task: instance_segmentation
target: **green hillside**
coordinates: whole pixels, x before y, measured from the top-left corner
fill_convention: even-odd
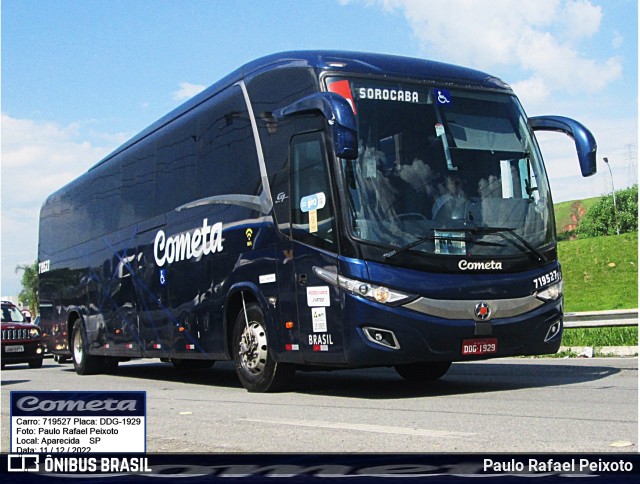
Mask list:
[[[617,236],[606,236],[558,242],[558,250],[564,281],[564,291],[565,311],[571,312],[582,311],[638,308],[638,233],[628,233]]]
[[[558,234],[574,230],[580,220],[587,212],[601,197],[595,197],[582,200],[575,200],[563,202],[554,205],[556,226]]]

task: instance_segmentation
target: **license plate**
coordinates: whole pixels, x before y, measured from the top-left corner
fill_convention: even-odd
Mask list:
[[[5,352],[8,353],[15,353],[24,352],[24,346],[22,345],[10,345],[5,347]]]
[[[463,356],[472,355],[479,355],[492,354],[497,352],[497,348],[498,344],[497,338],[487,338],[483,339],[471,339],[463,340],[462,345],[462,349],[461,351]]]

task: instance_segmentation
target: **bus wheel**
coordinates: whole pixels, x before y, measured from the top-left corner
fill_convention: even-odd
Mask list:
[[[72,359],[76,373],[82,375],[87,375],[99,373],[103,368],[103,362],[101,358],[97,356],[89,355],[87,352],[87,345],[85,332],[83,323],[79,319],[75,321],[72,332],[72,346],[71,351],[72,355]]]
[[[416,382],[436,380],[444,375],[449,369],[451,365],[451,362],[421,362],[417,363],[414,363],[398,365],[395,366],[396,371],[406,380]]]
[[[67,356],[57,355],[58,354],[54,355],[54,361],[60,364],[62,364],[68,361],[69,358]]]
[[[284,389],[292,380],[295,369],[291,365],[275,362],[268,351],[265,319],[258,304],[253,303],[246,306],[247,320],[245,320],[244,310],[241,310],[236,319],[233,335],[232,348],[236,372],[243,386],[250,392],[272,392]]]

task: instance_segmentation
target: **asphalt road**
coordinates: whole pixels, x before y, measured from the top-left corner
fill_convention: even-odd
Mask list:
[[[77,376],[71,364],[60,365],[47,358],[42,369],[30,369],[25,365],[10,366],[2,371],[2,452],[9,452],[9,399],[11,390],[143,390],[147,392],[147,452],[198,453],[223,452],[458,452],[462,453],[523,452],[638,452],[638,358],[572,359],[531,359],[519,358],[455,364],[441,380],[420,386],[405,382],[391,369],[298,373],[291,391],[275,394],[251,394],[240,386],[230,363],[218,363],[212,369],[181,375],[168,364],[144,360],[121,364],[117,375]]]

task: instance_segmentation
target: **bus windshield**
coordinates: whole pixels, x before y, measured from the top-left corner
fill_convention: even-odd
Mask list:
[[[554,241],[551,200],[547,179],[537,146],[531,136],[526,117],[514,95],[399,83],[329,78],[328,88],[348,98],[358,121],[359,155],[355,160],[341,160],[351,235],[357,239],[392,248],[384,257],[391,257],[402,251],[416,251],[420,253],[489,257],[533,254],[541,260],[539,249]]]

